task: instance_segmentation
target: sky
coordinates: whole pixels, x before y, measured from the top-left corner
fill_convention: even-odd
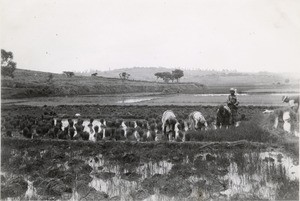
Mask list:
[[[274,72],[298,72],[300,64],[300,0],[294,0],[164,0],[68,0],[0,0],[0,48],[8,51],[12,51],[18,68],[60,73],[67,70],[74,71],[82,71],[91,69],[104,70],[133,67],[162,67],[191,69],[195,68],[221,70],[226,69],[247,72],[269,71]]]

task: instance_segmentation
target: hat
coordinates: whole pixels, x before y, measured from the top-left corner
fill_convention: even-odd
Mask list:
[[[288,96],[283,96],[282,99],[283,104],[288,98]]]
[[[235,89],[234,88],[230,88],[230,91],[234,91],[235,93]]]

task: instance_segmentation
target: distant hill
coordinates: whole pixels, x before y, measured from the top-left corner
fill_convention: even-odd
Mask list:
[[[268,72],[252,73],[243,73],[235,71],[219,71],[197,70],[184,70],[184,76],[180,80],[180,82],[191,82],[204,83],[209,86],[233,86],[256,85],[267,85],[290,84],[298,84],[300,76],[299,74],[289,73],[272,73]],[[118,69],[109,71],[102,71],[92,70],[87,73],[81,73],[77,72],[76,74],[84,76],[90,76],[91,73],[97,72],[99,76],[119,78],[119,73],[126,72],[130,74],[130,79],[134,80],[157,81],[163,82],[161,79],[157,80],[157,78],[153,75],[157,72],[170,72],[175,69],[160,67],[135,67],[131,68]]]
[[[17,69],[14,73],[15,78],[3,77],[1,79],[1,94],[2,98],[23,98],[28,97],[51,96],[88,95],[98,94],[133,93],[141,93],[139,92],[148,93],[154,92],[165,93],[203,93],[205,89],[205,86],[198,83],[186,83],[172,84],[144,81],[122,80],[118,78],[110,78],[98,76],[79,76],[75,73],[75,77],[66,77],[65,75],[36,71]],[[52,74],[52,79],[49,80],[49,75]]]
[[[82,95],[132,93],[162,93],[166,94],[173,93],[227,93],[229,87],[237,87],[239,92],[272,93],[299,92],[299,81],[297,75],[280,74],[263,72],[259,73],[249,73],[227,72],[214,71],[184,70],[184,76],[179,83],[165,83],[160,80],[156,80],[155,73],[157,72],[172,71],[172,69],[164,68],[141,68],[137,67],[103,72],[98,72],[98,76],[92,76],[88,73],[82,74],[75,72],[75,77],[66,77],[65,75],[36,71],[17,69],[14,74],[16,78],[1,77],[1,98],[23,98],[45,96],[63,96]],[[124,72],[131,73],[130,80],[122,81],[119,77],[119,73]],[[52,79],[49,80],[49,74],[52,74]]]

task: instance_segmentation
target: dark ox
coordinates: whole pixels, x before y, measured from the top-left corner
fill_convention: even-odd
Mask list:
[[[230,125],[231,119],[231,113],[230,109],[226,106],[221,105],[218,109],[217,112],[217,117],[216,124],[217,128],[221,128],[223,126],[227,127],[226,128]]]

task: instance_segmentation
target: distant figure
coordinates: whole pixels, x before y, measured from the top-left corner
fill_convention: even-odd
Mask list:
[[[237,96],[235,94],[235,90],[236,89],[232,88],[230,90],[230,95],[228,96],[227,105],[230,109],[232,117],[231,120],[230,124],[234,126],[237,121],[237,113],[238,107],[239,101],[238,103]]]
[[[93,73],[93,74],[90,75],[92,76],[97,76],[97,73]]]
[[[299,95],[295,95],[297,96],[283,96],[282,99],[283,103],[289,103],[290,108],[297,113],[299,113]]]

